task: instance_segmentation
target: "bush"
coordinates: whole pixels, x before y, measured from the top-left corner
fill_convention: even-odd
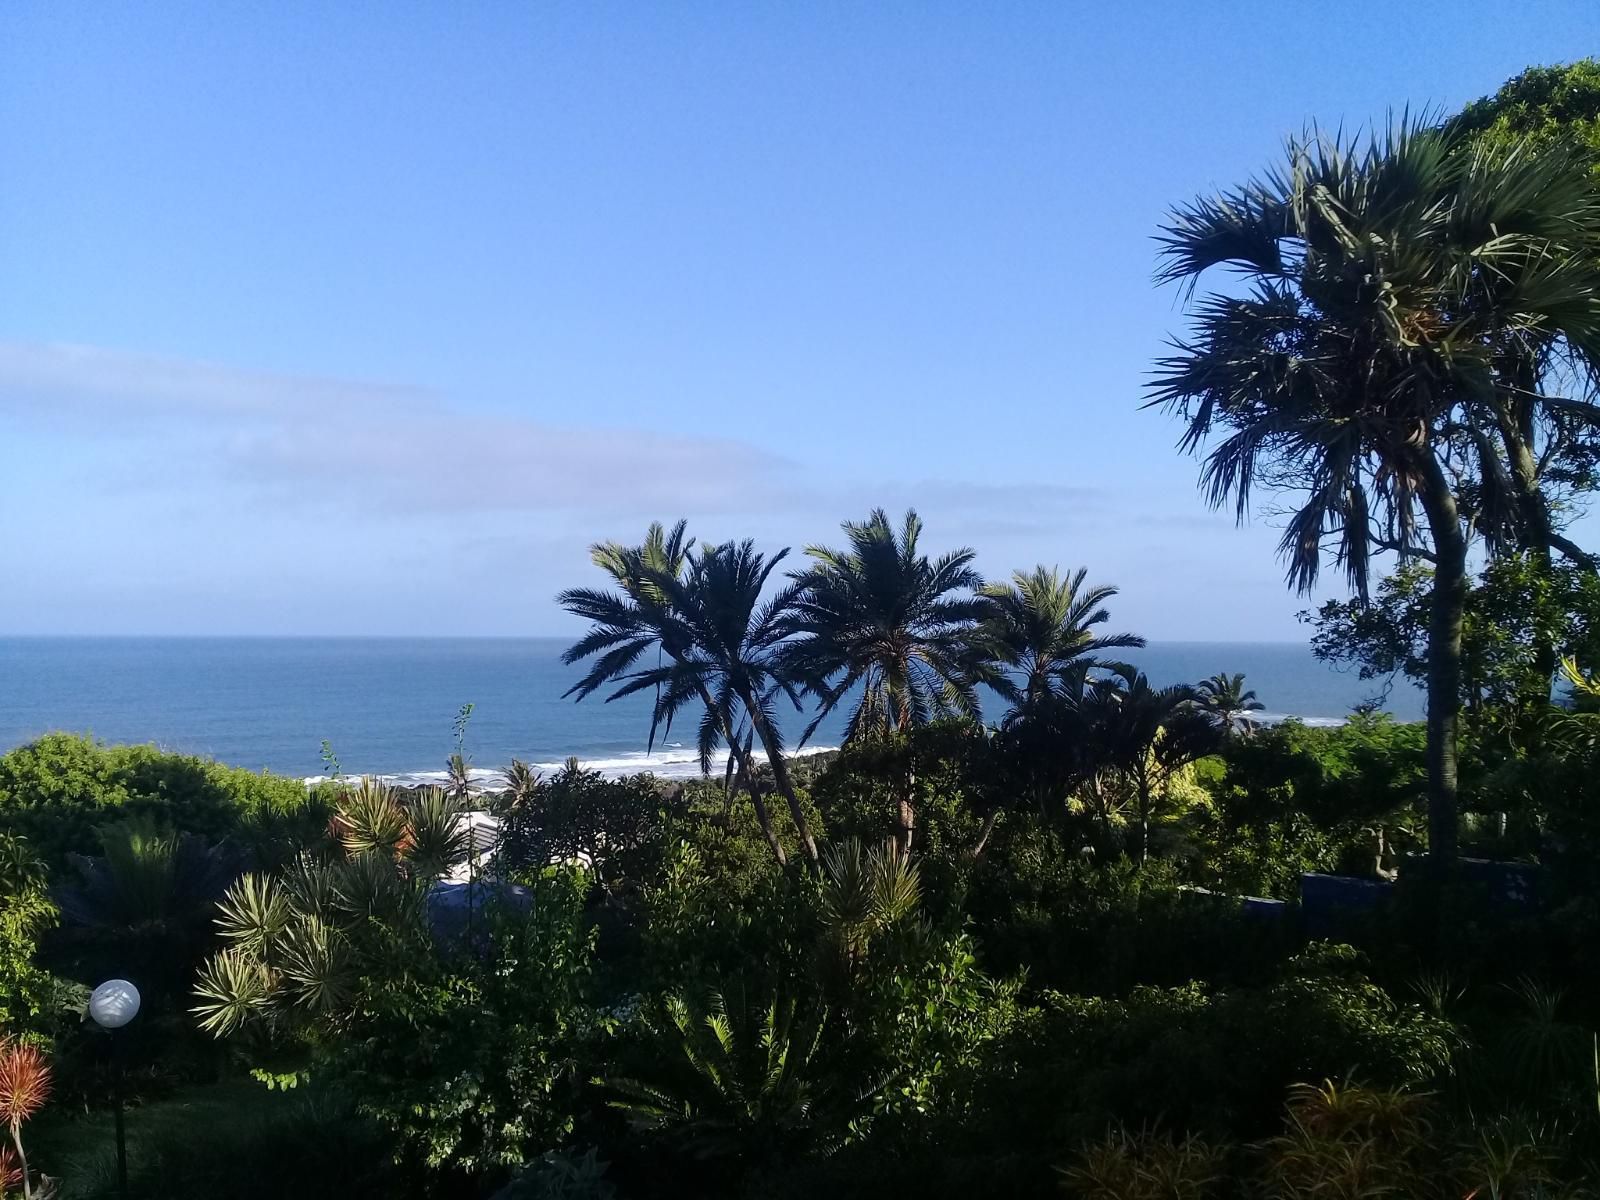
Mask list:
[[[305,784],[294,779],[232,768],[196,757],[165,753],[149,745],[106,746],[82,736],[55,732],[0,756],[0,830],[24,836],[54,873],[71,853],[92,854],[99,848],[98,827],[109,821],[146,816],[175,831],[198,834],[214,842],[230,836],[258,840],[257,830],[284,826],[315,808]]]
[[[1271,1130],[1284,1090],[1300,1079],[1353,1076],[1378,1085],[1426,1083],[1447,1069],[1460,1042],[1452,1025],[1414,1005],[1401,1005],[1360,973],[1358,957],[1347,947],[1318,946],[1288,963],[1280,979],[1266,987],[1216,990],[1195,982],[1172,988],[1138,987],[1122,999],[1052,993],[995,1048],[992,1088],[978,1108],[999,1124],[990,1135],[1023,1146],[1063,1146],[1101,1133],[1109,1122],[1137,1128],[1157,1125],[1227,1137],[1255,1137]]]

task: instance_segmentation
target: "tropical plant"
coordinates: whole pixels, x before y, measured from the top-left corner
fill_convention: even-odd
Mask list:
[[[847,978],[864,959],[875,937],[917,913],[922,893],[917,867],[891,847],[879,847],[868,851],[854,838],[828,848],[823,855],[823,877],[820,901],[827,960],[842,967]]]
[[[1301,1084],[1292,1089],[1289,1104],[1289,1129],[1265,1145],[1270,1194],[1289,1200],[1323,1196],[1344,1200],[1366,1200],[1371,1196],[1427,1194],[1438,1177],[1441,1155],[1429,1162],[1426,1155],[1433,1133],[1425,1098],[1397,1089],[1374,1089],[1326,1082],[1319,1086]]]
[[[780,864],[787,857],[758,786],[752,753],[754,738],[759,735],[777,774],[782,770],[781,751],[774,757],[767,730],[753,715],[772,700],[770,671],[761,671],[761,687],[747,677],[725,694],[714,694],[705,660],[727,656],[728,647],[700,645],[698,639],[710,632],[706,627],[707,607],[725,606],[739,590],[735,587],[716,598],[699,596],[694,589],[712,582],[729,584],[729,571],[709,570],[693,559],[694,539],[686,537],[686,522],[679,520],[670,531],[653,522],[642,545],[633,548],[611,541],[591,546],[591,560],[613,580],[618,590],[570,589],[557,596],[559,605],[592,623],[589,632],[562,654],[567,665],[593,659],[586,673],[566,693],[581,701],[609,684],[619,684],[608,700],[650,688],[658,701],[652,715],[650,745],[685,702],[681,697],[663,706],[663,674],[669,663],[683,667],[677,680],[703,708],[698,741],[702,770],[708,773],[718,741],[725,744],[748,788],[762,831]],[[657,663],[649,683],[638,687],[638,665],[654,649]],[[780,633],[776,629],[760,633],[765,645],[750,648],[760,656],[769,654]],[[785,773],[779,788],[795,815],[798,809]],[[754,602],[747,607],[743,641],[747,641],[756,612]],[[807,830],[801,842],[814,862],[814,847]],[[752,707],[745,707],[740,690],[749,690]],[[762,586],[778,558],[760,573]]]
[[[1558,149],[1539,152],[1525,145],[1465,148],[1458,133],[1407,123],[1362,145],[1318,135],[1290,143],[1288,166],[1240,189],[1178,209],[1164,232],[1161,278],[1193,288],[1216,266],[1231,266],[1249,286],[1206,297],[1197,308],[1194,333],[1161,362],[1149,401],[1177,412],[1187,424],[1181,448],[1197,452],[1219,434],[1204,463],[1202,486],[1214,506],[1231,502],[1244,520],[1257,485],[1304,492],[1279,543],[1292,585],[1304,592],[1316,583],[1326,543],[1357,593],[1365,595],[1375,552],[1426,558],[1434,567],[1428,655],[1430,850],[1439,862],[1453,862],[1458,839],[1457,730],[1469,529],[1499,548],[1526,542],[1543,499],[1535,465],[1541,448],[1559,451],[1600,419],[1600,407],[1558,395],[1561,371],[1582,382],[1600,351],[1600,292],[1591,248],[1600,237],[1600,202],[1582,163]]]
[[[843,1145],[853,1119],[866,1118],[878,1081],[856,1087],[830,1056],[837,1039],[827,1008],[791,993],[752,1002],[741,988],[730,993],[714,992],[703,1006],[675,994],[665,998],[662,1014],[643,1018],[661,1054],[664,1069],[657,1080],[620,1076],[599,1080],[611,1094],[610,1105],[625,1113],[636,1130],[665,1136],[694,1158],[730,1160],[746,1171],[770,1169],[805,1154],[827,1156]]]
[[[1004,668],[989,684],[1024,714],[1053,694],[1072,698],[1080,694],[1090,670],[1126,669],[1125,664],[1100,658],[1104,651],[1143,648],[1145,640],[1134,634],[1096,632],[1096,627],[1110,620],[1106,604],[1119,590],[1110,585],[1086,585],[1086,567],[1063,577],[1056,568],[1039,566],[1030,572],[1016,571],[1009,583],[992,582],[979,589],[985,602],[981,630],[987,649]]]
[[[1196,700],[1200,707],[1211,716],[1225,733],[1241,730],[1248,731],[1254,727],[1254,720],[1249,714],[1261,711],[1264,707],[1256,697],[1256,693],[1244,687],[1245,675],[1219,673],[1201,681],[1196,686]]]
[[[502,780],[504,788],[500,798],[500,807],[503,812],[513,812],[531,802],[538,793],[541,777],[537,770],[522,760],[514,759],[503,773]]]
[[[22,1139],[22,1126],[42,1108],[51,1093],[52,1083],[50,1067],[39,1047],[0,1034],[0,1119],[16,1156],[15,1174],[19,1176],[25,1197],[33,1197],[33,1184]],[[6,1164],[0,1164],[0,1174],[4,1174]]]
[[[844,522],[848,550],[809,546],[810,567],[793,575],[796,587],[788,629],[798,637],[783,649],[784,663],[818,700],[818,709],[802,740],[808,740],[823,719],[849,698],[856,697],[845,730],[845,741],[899,733],[951,716],[980,720],[979,685],[993,677],[977,627],[986,605],[973,593],[983,582],[972,565],[974,551],[964,548],[931,560],[918,548],[923,526],[915,511],[908,511],[898,532],[880,508],[864,522]],[[911,851],[915,824],[914,781],[908,780],[899,803],[898,851],[903,855]]]
[[[614,696],[654,691],[656,721],[665,728],[686,706],[703,708],[698,739],[703,769],[723,730],[739,745],[739,730],[746,726],[762,746],[778,792],[784,797],[805,858],[814,866],[819,862],[818,849],[789,768],[784,737],[777,718],[779,700],[787,700],[797,712],[802,704],[793,671],[783,652],[790,630],[794,588],[787,587],[763,600],[772,574],[788,553],[785,549],[767,558],[748,540],[700,548],[681,578],[647,568],[645,577],[666,598],[666,606],[679,624],[681,653],[657,668],[634,672]],[[768,841],[781,856],[781,847],[773,830]],[[759,803],[759,789],[751,788],[752,800]]]
[[[1199,1200],[1216,1195],[1225,1177],[1226,1150],[1192,1134],[1180,1138],[1146,1129],[1134,1133],[1124,1127],[1110,1131],[1103,1140],[1084,1146],[1072,1164],[1060,1170],[1067,1193],[1085,1200]]]
[[[1142,672],[1134,672],[1125,679],[1098,680],[1091,685],[1077,708],[1081,740],[1089,747],[1090,764],[1082,794],[1099,819],[1108,841],[1112,834],[1115,797],[1125,796],[1136,828],[1132,844],[1133,856],[1141,862],[1149,852],[1151,826],[1161,804],[1168,798],[1168,788],[1180,770],[1217,747],[1218,729],[1200,706],[1195,689],[1183,684],[1156,689]]]
[[[428,941],[427,890],[463,859],[465,843],[459,802],[435,788],[405,805],[395,790],[369,778],[343,796],[335,820],[341,854],[329,862],[303,856],[279,875],[244,874],[228,888],[217,907],[216,925],[226,947],[206,962],[197,981],[195,1012],[203,1029],[221,1038],[258,1024],[272,1030],[308,1020],[338,1024],[360,997],[360,980],[409,953],[424,953]]]
[[[38,941],[56,925],[60,911],[49,895],[47,871],[24,839],[0,832],[0,1028],[41,1036],[52,1034],[70,1012],[82,1007],[84,989],[43,969],[37,961]]]

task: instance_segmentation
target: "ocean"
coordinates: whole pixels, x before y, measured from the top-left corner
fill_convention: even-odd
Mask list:
[[[326,738],[346,774],[384,774],[409,782],[437,778],[453,746],[452,723],[462,704],[474,704],[464,745],[475,769],[489,772],[517,757],[550,771],[570,756],[612,775],[650,770],[665,776],[696,775],[693,716],[649,750],[649,699],[639,696],[607,704],[598,695],[580,704],[562,696],[578,674],[559,660],[566,639],[322,638],[0,638],[0,751],[56,729],[87,733],[107,742],[144,742],[238,766],[309,778],[324,773],[321,746]],[[1376,686],[1317,662],[1305,645],[1278,643],[1162,643],[1126,655],[1159,684],[1196,680],[1220,671],[1244,673],[1271,718],[1293,715],[1316,722],[1337,721]],[[1421,694],[1401,683],[1387,706],[1401,720],[1421,718]],[[821,726],[811,741],[817,749],[837,745],[844,721],[841,714]],[[785,721],[790,743],[797,739],[807,719],[798,713]]]

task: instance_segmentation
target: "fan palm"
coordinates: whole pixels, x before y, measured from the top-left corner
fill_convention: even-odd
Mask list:
[[[683,580],[696,542],[687,536],[685,521],[679,520],[669,532],[659,521],[651,524],[641,545],[631,547],[612,541],[591,546],[591,560],[613,580],[618,590],[570,589],[558,595],[558,603],[567,610],[592,622],[589,632],[562,654],[567,665],[593,659],[584,676],[566,692],[581,701],[605,686],[627,680],[653,649],[659,668],[694,656],[693,630],[673,609],[662,580]],[[758,786],[753,765],[753,730],[740,731],[706,691],[697,697],[706,713],[714,716],[710,727],[702,725],[701,766],[708,773],[717,740],[725,742],[738,772],[728,771],[746,782],[762,833],[780,864],[787,859]],[[649,744],[652,748],[661,729],[662,707],[653,710]]]
[[[904,732],[942,718],[957,716],[976,721],[981,717],[977,686],[993,677],[977,630],[985,605],[974,593],[983,583],[973,566],[974,551],[964,548],[931,560],[918,548],[923,525],[914,511],[907,511],[898,533],[880,508],[864,522],[843,524],[850,548],[807,547],[812,564],[796,575],[791,630],[800,636],[784,649],[788,667],[820,701],[803,741],[848,697],[856,697],[845,731],[845,741]],[[897,847],[902,856],[910,852],[915,820],[910,779],[901,794]]]
[[[1450,130],[1405,123],[1361,147],[1318,135],[1290,144],[1288,166],[1231,193],[1178,209],[1164,232],[1162,279],[1193,287],[1216,266],[1231,266],[1248,285],[1199,302],[1193,334],[1159,365],[1149,401],[1176,411],[1188,424],[1180,446],[1196,452],[1219,436],[1205,458],[1201,484],[1214,506],[1231,502],[1242,521],[1256,485],[1301,493],[1280,542],[1291,585],[1304,592],[1315,585],[1325,547],[1364,596],[1374,553],[1386,550],[1430,560],[1435,568],[1428,659],[1430,850],[1438,862],[1453,861],[1457,837],[1457,741],[1468,531],[1503,540],[1517,523],[1501,450],[1494,441],[1500,418],[1522,403],[1569,422],[1595,424],[1600,407],[1532,392],[1501,368],[1522,346],[1563,347],[1584,370],[1600,355],[1600,290],[1592,247],[1600,242],[1600,199],[1582,169],[1560,152],[1536,154],[1521,147],[1465,149]]]
[[[1200,706],[1210,714],[1224,732],[1230,733],[1237,729],[1250,730],[1254,723],[1249,714],[1262,711],[1263,705],[1257,700],[1255,691],[1244,688],[1245,677],[1241,672],[1231,675],[1219,673],[1199,682],[1196,688],[1197,699]]]

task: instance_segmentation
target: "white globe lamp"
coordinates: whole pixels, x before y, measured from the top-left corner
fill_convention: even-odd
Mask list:
[[[138,990],[130,981],[114,979],[103,983],[94,990],[89,1001],[89,1014],[96,1024],[107,1030],[116,1030],[128,1024],[137,1015],[140,1005],[140,996]]]

